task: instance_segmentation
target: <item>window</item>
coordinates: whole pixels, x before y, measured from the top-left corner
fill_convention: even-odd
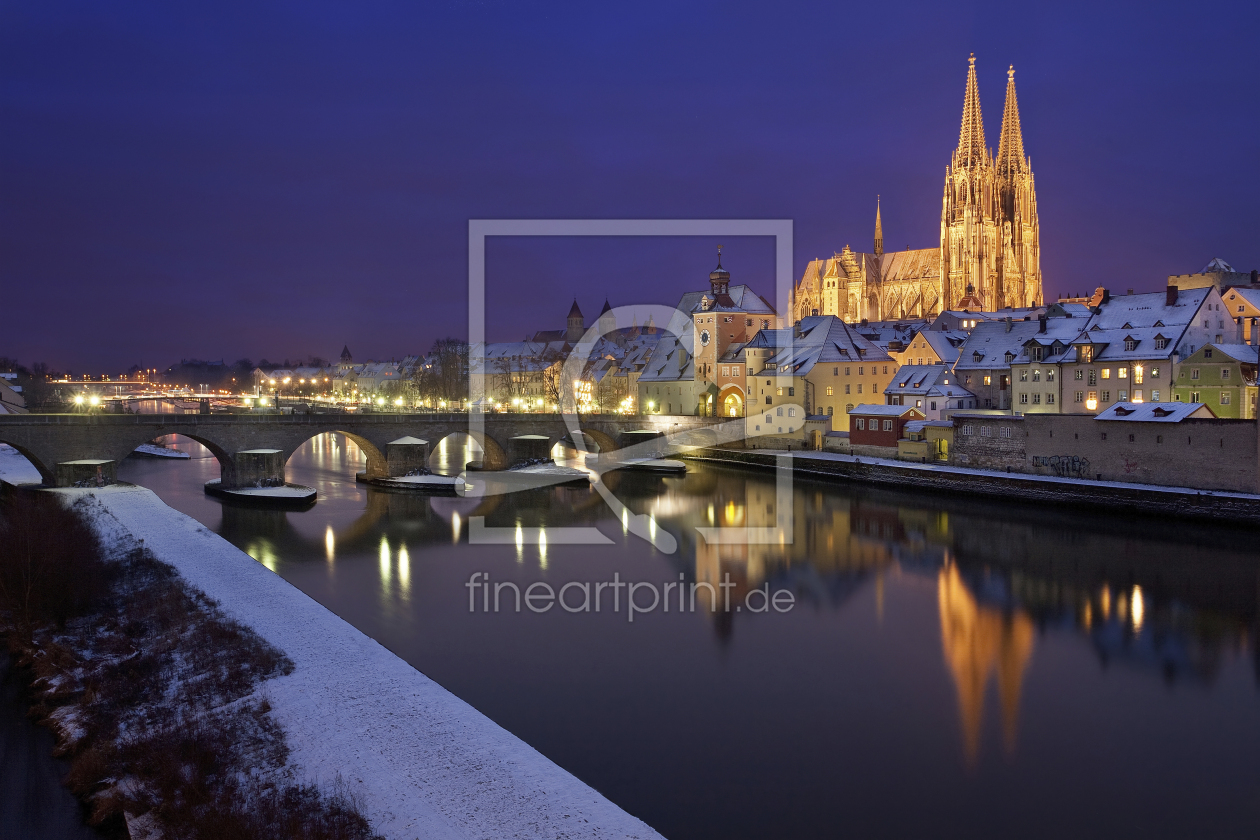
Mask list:
[[[1083,402],[1083,391],[1076,391],[1074,395],[1074,400],[1077,404]]]
[[[794,408],[789,408],[788,411],[788,416],[791,417],[795,417],[796,415],[796,409]]]
[[[882,371],[883,375],[888,373],[888,369],[887,365],[884,365]]]
[[[1052,369],[1046,371],[1046,376],[1047,382],[1055,382],[1055,371]]]
[[[857,383],[857,393],[862,393],[863,386],[861,383]]]
[[[1142,384],[1144,377],[1144,370],[1143,366],[1139,364],[1135,364],[1133,368],[1133,376],[1134,384]]]
[[[892,431],[893,425],[893,421],[890,419],[885,419],[883,422],[883,431]]]
[[[845,394],[849,394],[851,393],[850,388],[851,387],[849,384],[845,384],[844,388],[844,392]]]
[[[1229,405],[1231,401],[1231,394],[1227,391],[1223,390],[1220,394],[1220,405]]]
[[[1191,370],[1191,380],[1198,380],[1200,377],[1200,370],[1196,368]]]
[[[779,406],[776,410],[777,417],[778,416],[783,416],[783,407]]]
[[[1109,379],[1111,375],[1111,368],[1105,368],[1101,370],[1101,379]]]
[[[937,405],[936,401],[932,401],[930,405],[931,410],[935,410],[937,409]]]
[[[1019,382],[1028,382],[1028,369],[1021,369],[1019,376]]]
[[[1011,432],[1010,428],[1006,426],[999,427],[999,438],[1011,438]]]
[[[1128,368],[1123,368],[1118,369],[1117,376],[1122,379],[1128,378]]]
[[[1019,396],[1019,402],[1022,404],[1028,404],[1028,394],[1022,392]]]
[[[833,376],[837,376],[839,373],[839,368],[837,367],[833,367]]]
[[[825,396],[834,396],[834,390],[833,386],[828,385],[825,389]]]
[[[790,386],[787,390],[788,390],[788,394],[789,398],[794,396],[794,386]]]
[[[845,367],[844,372],[844,374],[846,377],[850,375],[850,370],[852,370],[848,367]]]
[[[1190,402],[1201,402],[1200,396],[1200,392],[1196,391],[1192,391],[1190,395]]]
[[[783,396],[784,389],[780,386],[777,390],[777,396]]]
[[[983,384],[987,386],[991,386],[992,382],[991,381],[991,375],[985,375],[983,378]]]
[[[722,375],[724,376],[728,376],[730,375],[730,371],[729,366],[723,366],[722,369]]]
[[[1153,366],[1150,371],[1151,378],[1160,378],[1160,368],[1157,366]]]
[[[1128,392],[1125,388],[1118,391],[1117,397],[1118,401],[1124,402],[1128,401]]]
[[[1133,394],[1132,401],[1136,403],[1143,402],[1143,393],[1142,389],[1134,389]]]
[[[1041,394],[1037,393],[1032,395],[1032,402],[1036,405],[1041,403]]]
[[[1101,439],[1105,441],[1107,438],[1107,434],[1108,433],[1105,432],[1101,433]]]
[[[826,414],[830,416],[834,414],[834,408],[833,406],[829,406],[828,405],[827,410]]]
[[[969,436],[973,435],[973,428],[970,424],[966,424],[961,427],[960,431],[961,435],[965,436]]]
[[[1081,360],[1087,363],[1093,361],[1093,349],[1092,345],[1082,345],[1080,348],[1080,356]]]
[[[862,418],[858,418],[856,421],[856,428],[859,430],[865,430],[865,420]]]
[[[1160,399],[1160,394],[1159,390],[1152,390],[1151,397],[1152,401],[1158,402]]]
[[[1088,385],[1097,385],[1097,371],[1091,368],[1088,372]]]
[[[1041,371],[1038,369],[1032,371],[1032,381],[1037,382],[1041,381]]]
[[[981,437],[991,437],[991,427],[987,426],[982,426],[980,431]]]
[[[915,401],[915,407],[918,408],[922,408],[923,402],[921,399]]]
[[[1074,379],[1077,381],[1082,381],[1083,379],[1084,371],[1080,369],[1076,369],[1074,372]]]
[[[1213,357],[1213,352],[1211,348],[1205,348],[1203,354],[1205,359],[1209,359]]]
[[[1163,337],[1157,337],[1155,340],[1155,349],[1160,350],[1166,349],[1167,339]]]
[[[864,375],[865,371],[863,366],[859,366],[858,371],[858,375]]]
[[[1230,379],[1230,372],[1231,374],[1230,368],[1221,368],[1221,379],[1226,380]]]
[[[765,402],[768,405],[772,404],[772,397],[766,395]]]
[[[1055,404],[1055,394],[1051,393],[1046,393],[1046,404]]]
[[[1110,401],[1110,391],[1105,390],[1101,392],[1101,401],[1105,403]]]

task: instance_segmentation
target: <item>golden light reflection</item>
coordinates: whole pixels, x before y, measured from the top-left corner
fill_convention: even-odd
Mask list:
[[[271,571],[276,571],[278,558],[270,541],[266,539],[260,539],[249,544],[246,548],[246,553],[254,559],[262,564]]]
[[[623,531],[623,535],[628,534],[628,520],[629,514],[627,508],[623,507],[621,515],[621,522]]]
[[[452,525],[452,541],[454,544],[458,544],[460,540],[461,528],[462,524],[460,515],[457,511],[453,512],[451,521]]]
[[[1134,585],[1131,597],[1131,612],[1134,632],[1141,630],[1144,617],[1144,599],[1140,586]]]
[[[404,543],[400,548],[398,552],[398,574],[400,586],[404,594],[409,593],[410,571],[409,553]]]
[[[1109,587],[1103,586],[1100,596],[1100,610],[1104,621],[1109,620],[1111,607]]]
[[[1003,721],[1004,743],[1008,752],[1013,752],[1018,729],[1018,715],[1023,675],[1032,656],[1034,633],[1032,621],[1022,611],[1007,616],[997,609],[980,604],[968,588],[955,565],[951,563],[938,573],[938,595],[944,656],[956,684],[966,760],[972,765],[978,756],[983,718],[984,695],[990,678],[996,671]]]
[[[380,571],[383,584],[388,588],[391,577],[391,557],[389,544],[385,536],[382,536],[380,545],[379,558]]]
[[[335,558],[335,536],[331,524],[326,527],[325,540],[326,559],[331,563]]]
[[[540,568],[544,570],[547,568],[547,549],[546,532],[545,528],[539,528],[539,543],[538,541],[540,560]]]
[[[723,524],[729,527],[742,527],[744,523],[745,513],[744,505],[738,505],[733,501],[728,501],[723,511]]]
[[[524,543],[522,526],[518,520],[515,529],[515,541],[517,556],[516,558],[518,563],[523,563],[523,547]]]

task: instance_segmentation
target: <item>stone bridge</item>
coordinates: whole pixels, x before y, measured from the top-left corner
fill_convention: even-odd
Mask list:
[[[322,433],[339,433],[354,441],[367,456],[365,479],[404,474],[417,465],[419,457],[427,458],[429,446],[456,432],[470,435],[481,446],[486,469],[501,469],[530,458],[545,457],[556,442],[574,440],[561,414],[483,414],[484,431],[473,431],[468,413],[384,414],[134,414],[50,414],[0,415],[0,441],[16,448],[39,470],[47,486],[66,486],[99,473],[113,480],[119,462],[140,445],[171,434],[182,435],[207,447],[220,463],[223,488],[251,485],[262,479],[284,479],[284,463],[303,443]],[[609,451],[648,436],[644,431],[666,434],[710,428],[722,418],[658,415],[587,415],[580,419],[581,445],[588,450]]]

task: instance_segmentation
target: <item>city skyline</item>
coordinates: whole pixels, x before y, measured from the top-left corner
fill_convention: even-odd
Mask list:
[[[0,143],[2,274],[9,308],[29,315],[10,327],[5,354],[63,369],[117,371],[189,358],[329,356],[348,343],[360,359],[424,352],[436,337],[464,335],[467,219],[481,217],[750,217],[795,219],[794,273],[846,246],[869,250],[878,194],[887,249],[930,247],[939,218],[941,177],[957,139],[963,80],[971,52],[993,147],[1009,65],[1016,69],[1024,137],[1038,177],[1046,298],[1106,287],[1150,292],[1220,256],[1244,272],[1260,264],[1245,187],[1260,173],[1254,143],[1256,115],[1236,104],[1255,100],[1258,81],[1246,68],[1242,37],[1258,12],[1239,3],[1188,16],[1155,10],[1135,24],[1122,10],[1091,10],[1086,28],[1077,15],[975,6],[960,14],[923,8],[895,18],[877,12],[801,9],[793,17],[740,9],[719,15],[693,9],[622,16],[617,11],[554,7],[550,14],[490,5],[343,19],[323,8],[212,18],[166,9],[121,13],[10,8],[5,15],[0,111],[12,129]],[[590,320],[606,296],[614,305],[669,303],[705,284],[716,242],[500,241],[487,247],[490,335],[508,340],[558,325],[575,294]],[[771,241],[722,239],[733,278],[773,298]],[[891,31],[830,49],[812,41],[820,31]]]

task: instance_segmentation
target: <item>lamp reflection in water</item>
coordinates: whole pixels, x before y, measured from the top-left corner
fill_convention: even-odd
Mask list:
[[[523,549],[524,541],[521,523],[518,521],[515,528],[515,541],[517,556],[516,557],[518,564],[523,562]]]
[[[452,540],[453,544],[458,544],[460,540],[461,524],[461,518],[459,512],[454,512],[451,519],[452,527]]]
[[[398,575],[400,587],[403,595],[409,595],[410,571],[410,567],[409,554],[404,543],[398,551]]]
[[[335,536],[331,525],[328,525],[325,534],[325,548],[327,561],[331,563],[335,558]]]
[[[547,544],[545,528],[539,528],[538,542],[540,559],[540,568],[544,570],[547,568]]]
[[[383,588],[387,591],[390,585],[391,573],[391,561],[390,548],[386,537],[382,534],[379,553],[379,559],[380,571]]]
[[[1135,633],[1141,630],[1144,618],[1144,600],[1142,591],[1140,586],[1134,585],[1131,597],[1131,612],[1133,629]]]
[[[262,564],[271,571],[276,571],[277,563],[277,556],[269,539],[262,538],[248,544],[246,548],[246,553],[254,559]]]

